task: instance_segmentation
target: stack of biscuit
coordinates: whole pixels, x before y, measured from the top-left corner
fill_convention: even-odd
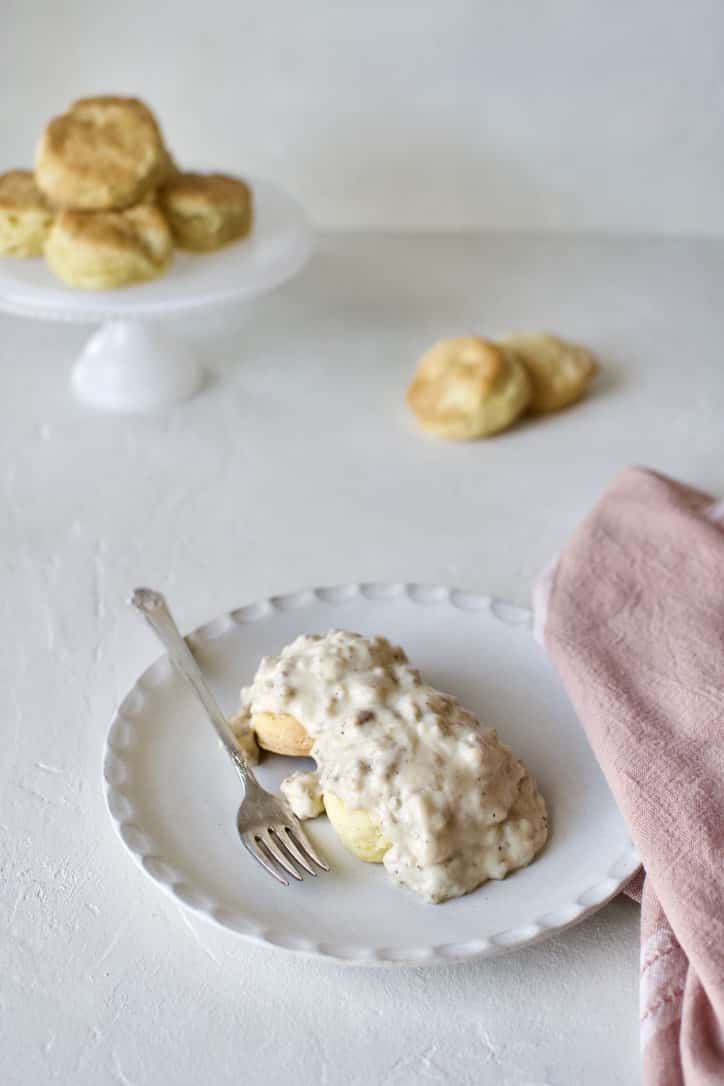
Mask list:
[[[150,109],[139,99],[105,96],[80,99],[48,123],[37,148],[35,170],[16,170],[0,175],[0,254],[23,256],[45,255],[49,268],[68,285],[88,289],[109,289],[158,277],[169,265],[174,245],[196,252],[208,252],[249,234],[252,217],[252,198],[249,186],[242,180],[228,175],[191,173],[179,170],[165,145],[159,125]]]

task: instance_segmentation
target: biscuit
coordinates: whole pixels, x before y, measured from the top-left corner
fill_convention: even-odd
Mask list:
[[[438,436],[455,440],[464,440],[484,437],[506,428],[524,411],[530,399],[530,382],[525,369],[514,353],[479,337],[467,336],[440,341],[423,355],[407,392],[407,402],[423,429]]]
[[[199,252],[213,250],[246,235],[250,230],[252,218],[252,195],[249,186],[240,179],[219,174],[206,174],[178,172],[162,187],[159,194],[159,203],[168,219],[176,244],[182,248]]]
[[[380,864],[391,845],[382,832],[379,819],[373,811],[349,806],[336,794],[326,791],[322,797],[324,809],[335,832],[343,845],[363,862]],[[489,832],[496,835],[501,850],[508,846],[511,830],[525,829],[530,835],[532,826],[532,856],[540,850],[548,835],[544,817],[536,823],[535,813],[546,813],[543,801],[530,775],[525,770],[518,784],[518,792],[506,815],[504,822],[491,828]],[[308,755],[312,748],[312,741],[306,730],[296,718],[288,714],[264,712],[255,714],[251,721],[259,745],[265,749],[291,756]],[[245,713],[240,713],[230,721],[235,734],[239,740],[248,734]],[[308,817],[314,817],[320,812],[314,798]],[[511,868],[504,865],[501,874],[490,873],[491,878],[502,878]],[[291,782],[298,773],[286,779]],[[285,788],[282,784],[282,792],[286,795]]]
[[[289,756],[304,756],[310,754],[313,744],[312,739],[300,723],[293,717],[288,714],[262,712],[252,715],[251,724],[259,746],[268,751]]]
[[[23,256],[34,256],[42,253],[44,243],[52,225],[53,215],[35,182],[32,172],[28,170],[14,170],[0,175],[0,254]]]
[[[177,175],[180,171],[173,157],[168,150],[164,147],[164,160],[161,172],[161,176],[158,186],[147,191],[145,195],[137,202],[140,204],[146,204],[155,206],[159,206],[160,184],[165,184],[173,177]]]
[[[503,346],[514,351],[527,370],[531,385],[531,398],[529,409],[537,414],[555,411],[575,402],[582,397],[598,369],[594,355],[585,347],[570,343],[548,333],[512,333],[499,341]]]
[[[340,798],[331,793],[325,793],[323,799],[326,813],[337,835],[346,848],[363,861],[371,863],[381,863],[385,854],[390,847],[390,843],[383,837],[378,821],[372,813],[366,810],[348,807]]]
[[[366,862],[381,863],[384,854],[391,845],[381,835],[378,821],[372,813],[362,809],[349,808],[337,795],[326,793],[323,798],[326,812],[332,825],[343,844],[358,857]],[[307,731],[296,718],[288,714],[264,712],[252,715],[251,724],[259,747],[268,751],[288,756],[307,756],[311,753],[313,742]],[[239,734],[239,718],[235,718],[235,734]]]
[[[169,169],[169,159],[158,124],[148,107],[137,99],[107,96],[77,100],[64,114],[52,119],[45,129],[36,152],[36,181],[52,206],[62,209],[85,210],[123,209],[139,203],[145,195],[165,180]]]
[[[71,286],[89,289],[106,289],[151,279],[162,273],[169,261],[172,250],[172,241],[169,228],[161,212],[153,206],[141,205],[124,211],[101,212],[62,211],[57,216],[45,245],[45,254],[49,267],[58,277]]]

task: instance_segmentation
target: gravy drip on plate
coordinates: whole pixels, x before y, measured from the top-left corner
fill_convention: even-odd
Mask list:
[[[418,671],[410,665],[403,650],[384,639],[335,630],[325,636],[303,635],[284,648],[279,656],[263,658],[252,685],[242,690],[242,720],[248,723],[256,712],[286,713],[296,718],[312,738],[317,774],[294,774],[281,786],[298,818],[320,813],[320,794],[333,793],[349,807],[365,809],[376,818],[389,847],[382,862],[394,879],[428,900],[438,902],[464,894],[490,878],[498,879],[529,863],[547,840],[546,806],[522,762],[454,698],[424,684]]]

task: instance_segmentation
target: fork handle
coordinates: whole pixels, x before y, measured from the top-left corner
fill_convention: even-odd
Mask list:
[[[171,661],[188,682],[203,706],[210,721],[236,768],[245,786],[257,784],[256,779],[237,743],[226,719],[209,688],[195,659],[185,640],[181,635],[164,597],[160,592],[146,588],[136,588],[130,602],[144,617],[165,648]]]

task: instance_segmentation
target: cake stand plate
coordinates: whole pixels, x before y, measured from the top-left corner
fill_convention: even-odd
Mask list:
[[[312,234],[302,208],[289,196],[268,182],[252,180],[255,203],[255,218],[250,236],[215,252],[197,255],[176,250],[170,269],[157,280],[102,292],[74,289],[64,285],[53,276],[42,258],[0,260],[0,311],[37,319],[100,324],[77,358],[72,371],[72,386],[77,397],[94,407],[117,412],[146,412],[159,410],[193,396],[203,381],[203,369],[188,345],[172,336],[166,326],[167,319],[211,306],[229,306],[247,302],[293,277],[304,265],[312,252]]]

